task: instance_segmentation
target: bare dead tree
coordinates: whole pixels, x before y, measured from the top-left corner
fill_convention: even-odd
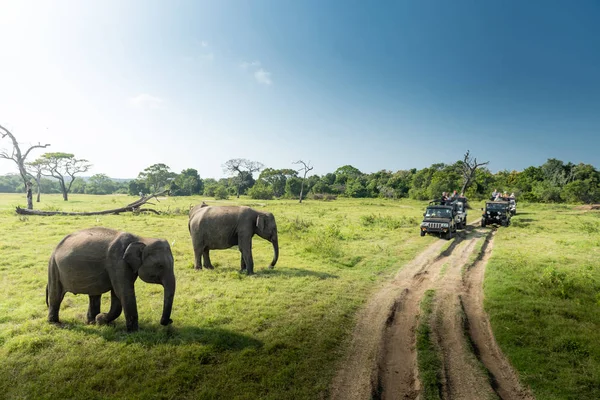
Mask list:
[[[302,160],[298,160],[298,161],[292,163],[295,164],[302,164],[303,167],[298,170],[298,172],[303,172],[303,177],[301,183],[301,189],[300,194],[299,203],[301,203],[303,199],[303,190],[306,177],[307,173],[313,169],[314,167],[310,165],[310,161],[307,163]]]
[[[468,149],[464,156],[462,164],[463,185],[460,193],[465,193],[468,188],[474,179],[477,168],[485,165],[489,164],[489,161],[478,163],[476,158],[472,158]]]
[[[223,170],[227,173],[235,176],[235,181],[237,188],[237,198],[239,198],[242,186],[251,178],[253,173],[259,171],[265,167],[262,163],[245,159],[236,158],[238,159],[229,159],[223,166]]]
[[[37,198],[36,202],[40,202],[41,192],[41,179],[43,170],[45,165],[39,159],[35,161],[30,163],[26,163],[27,171],[35,180],[37,185]]]
[[[12,143],[12,152],[5,149],[0,150],[0,158],[10,160],[16,163],[17,166],[25,187],[27,187],[27,183],[30,175],[25,166],[27,157],[32,150],[38,148],[45,148],[51,145],[49,144],[42,145],[40,142],[36,145],[32,145],[23,153],[17,140],[13,134],[6,128],[0,125],[0,135],[2,139],[8,137]]]
[[[52,211],[44,211],[27,209],[23,209],[19,207],[16,207],[17,214],[24,215],[53,216],[51,215],[81,216],[105,215],[110,214],[119,214],[125,212],[131,212],[135,213],[150,212],[156,214],[160,214],[160,212],[149,208],[141,208],[142,205],[149,204],[153,204],[148,201],[155,197],[158,202],[158,196],[167,194],[170,191],[166,190],[159,193],[154,193],[147,196],[143,196],[134,202],[119,208],[99,211],[85,212],[74,212]]]

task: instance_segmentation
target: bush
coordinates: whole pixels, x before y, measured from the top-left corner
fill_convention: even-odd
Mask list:
[[[222,185],[218,185],[214,191],[215,199],[220,200],[224,200],[229,199],[229,193],[226,187]]]
[[[264,184],[257,184],[250,188],[247,192],[251,199],[256,199],[265,200],[269,200],[273,199],[274,195],[274,191],[272,187]]]

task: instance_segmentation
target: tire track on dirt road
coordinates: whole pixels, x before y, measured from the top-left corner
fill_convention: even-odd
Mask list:
[[[463,276],[463,292],[460,299],[466,318],[467,325],[466,329],[477,358],[485,367],[490,375],[491,385],[498,396],[504,400],[531,400],[535,399],[532,393],[521,384],[516,373],[499,347],[495,339],[488,316],[485,312],[483,306],[484,295],[483,288],[485,269],[492,252],[493,246],[492,236],[488,236],[482,248],[480,256],[472,266],[466,270]]]
[[[493,234],[488,230],[471,227],[461,233],[446,250],[442,251],[446,241],[435,242],[398,272],[395,278],[374,295],[360,312],[350,345],[348,356],[332,382],[331,399],[415,399],[420,397],[421,391],[418,374],[415,330],[419,322],[420,304],[425,292],[430,289],[436,289],[435,304],[430,323],[444,367],[441,373],[442,397],[446,399],[477,399],[493,397],[497,395],[503,399],[533,399],[519,384],[516,375],[496,344],[486,315],[483,309],[483,285],[484,268],[493,246]],[[480,240],[486,240],[480,254],[475,251]],[[490,371],[491,379],[479,361]],[[472,266],[463,275],[463,269]]]

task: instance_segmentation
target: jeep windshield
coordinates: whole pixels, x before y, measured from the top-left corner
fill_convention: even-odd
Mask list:
[[[487,210],[492,211],[502,211],[506,209],[507,208],[507,204],[499,203],[488,203],[486,207],[487,207]]]
[[[450,218],[452,217],[450,209],[442,208],[427,208],[426,211],[425,217],[432,218]]]

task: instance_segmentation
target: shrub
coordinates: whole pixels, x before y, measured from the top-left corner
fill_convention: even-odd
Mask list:
[[[225,186],[221,185],[218,185],[214,191],[215,199],[220,200],[225,200],[229,198],[229,194],[227,189]]]
[[[272,187],[264,184],[257,184],[250,188],[247,193],[253,199],[269,200],[273,199],[274,195],[274,191]]]

